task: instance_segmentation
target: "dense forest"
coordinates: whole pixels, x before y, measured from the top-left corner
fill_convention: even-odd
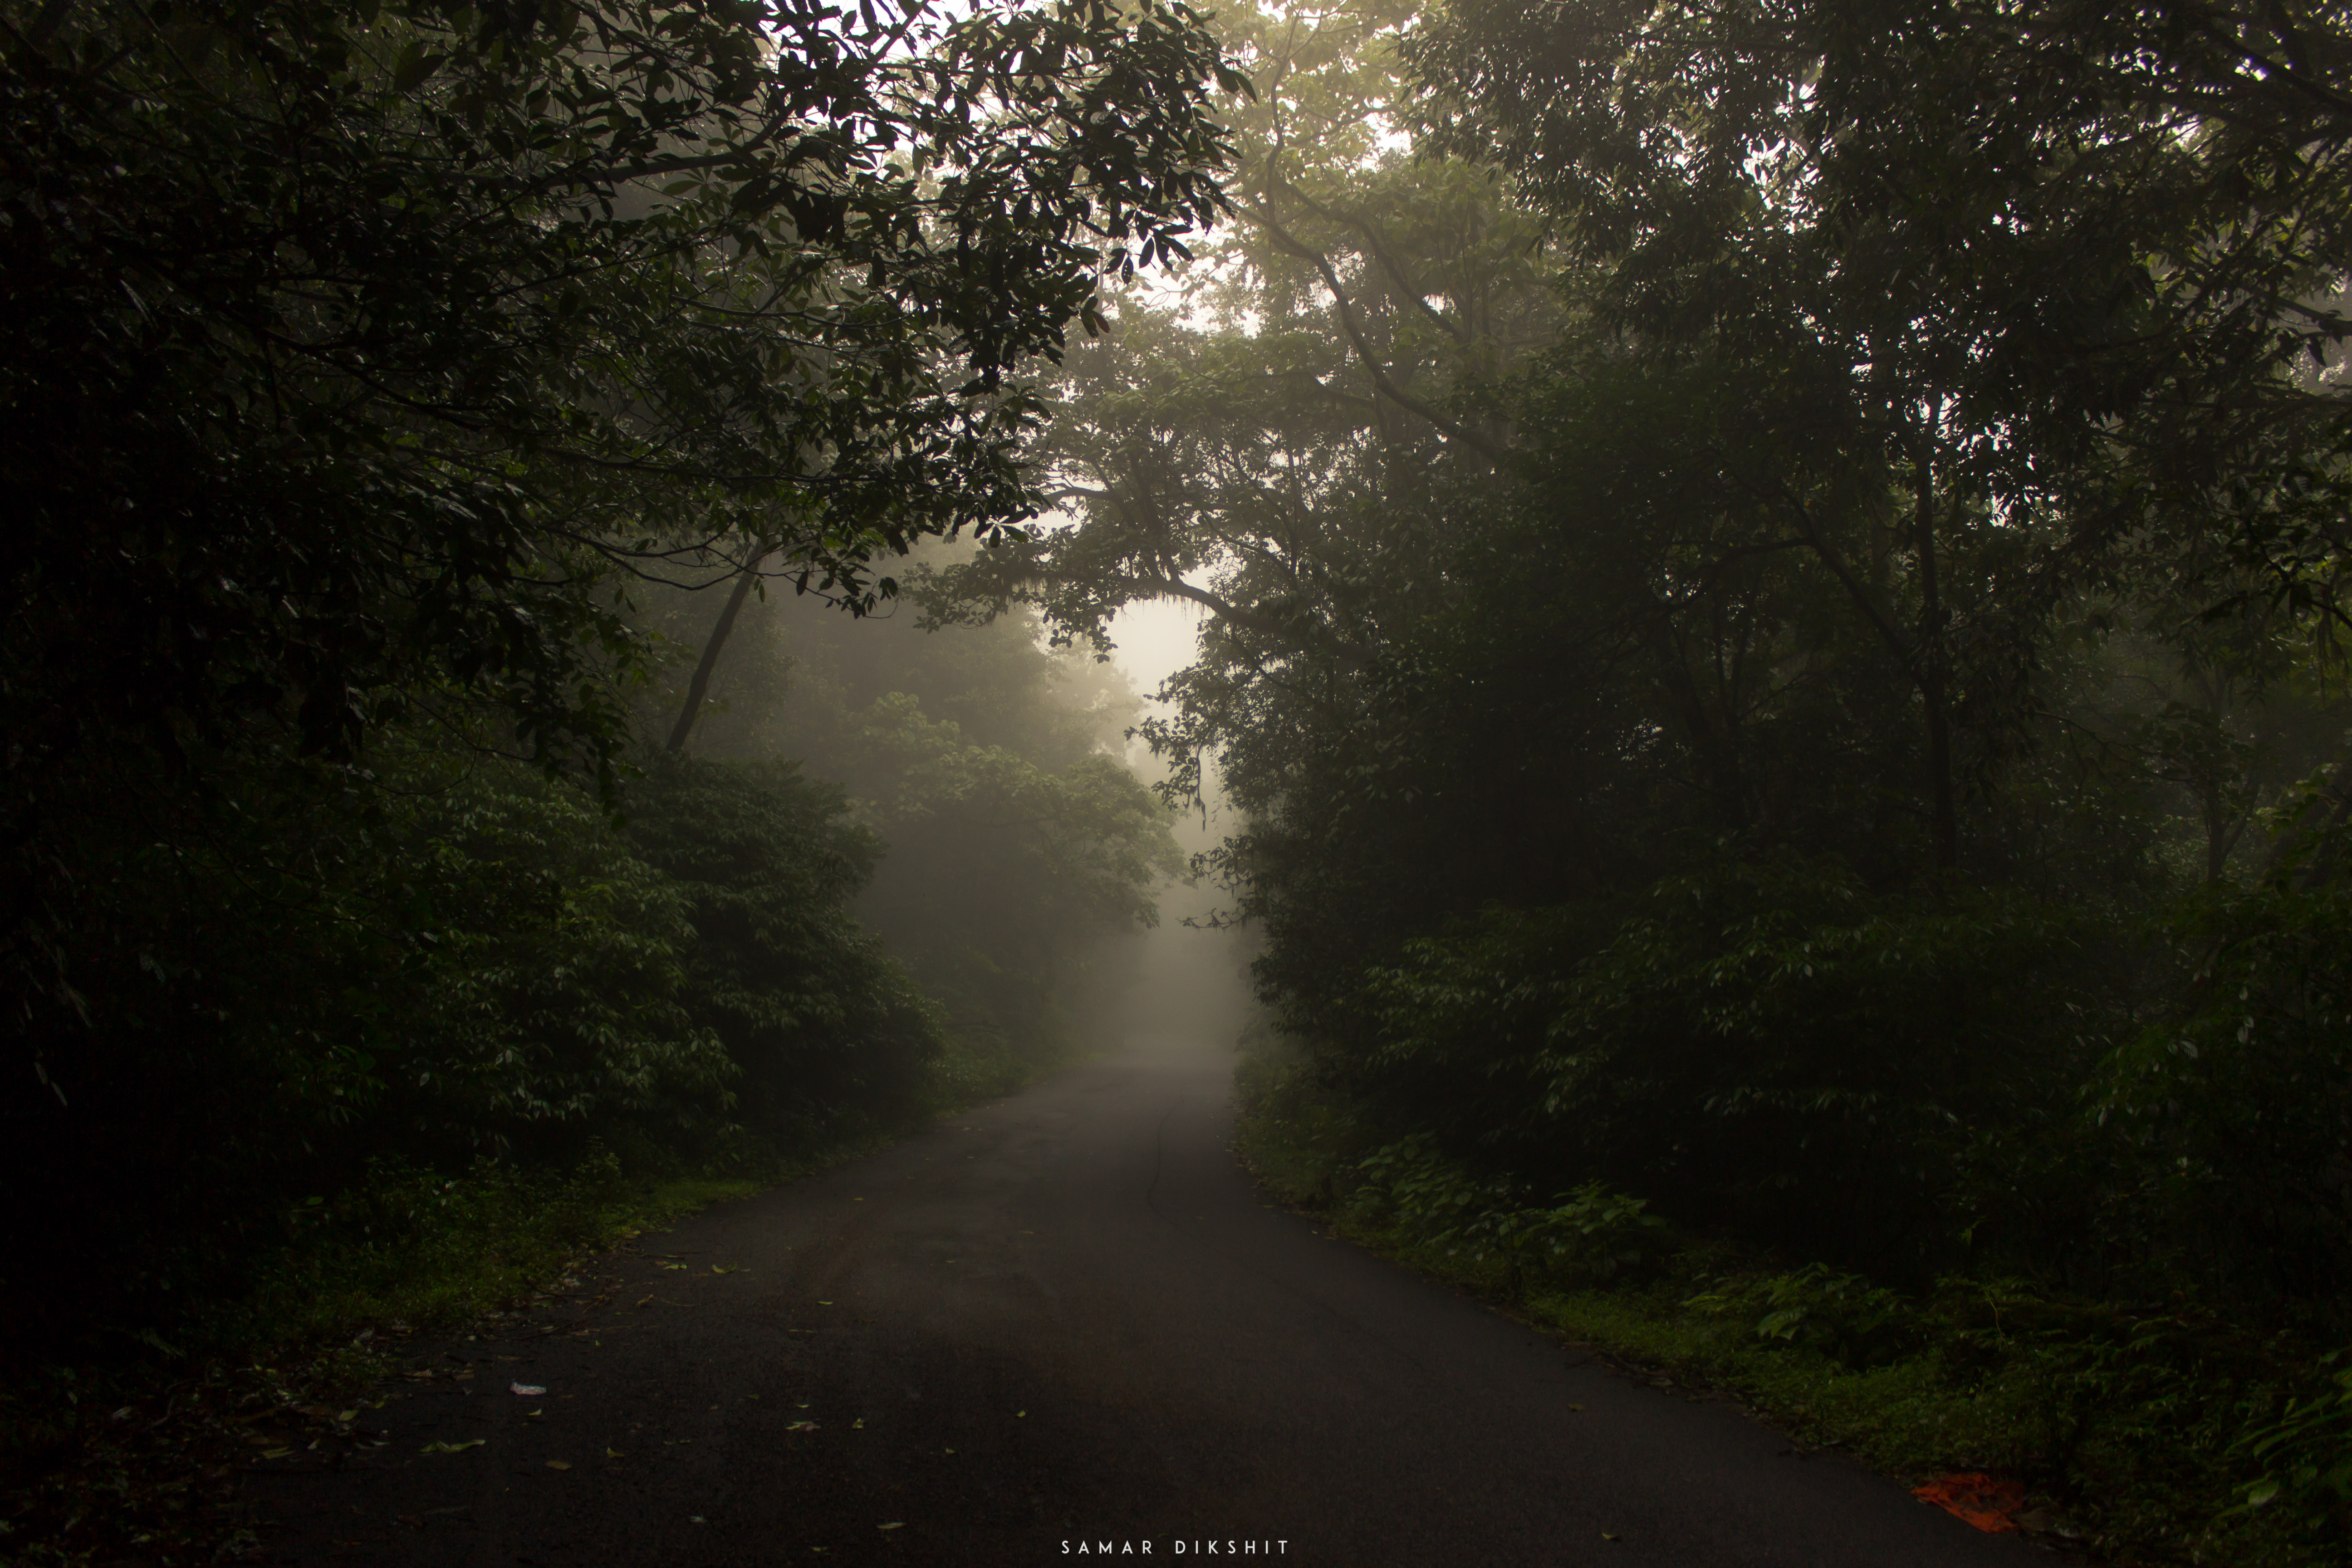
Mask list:
[[[16,526],[8,578],[5,1136],[15,1256],[78,1258],[70,1279],[37,1289],[11,1267],[6,1342],[15,1360],[182,1348],[289,1247],[333,1231],[364,1253],[432,1223],[415,1198],[473,1173],[641,1175],[770,1169],[1014,1082],[1087,1045],[1083,1009],[1176,862],[1168,814],[1119,763],[1122,692],[1087,660],[1047,654],[1024,616],[935,638],[845,636],[886,626],[898,557],[927,541],[984,538],[1035,510],[1021,445],[1043,415],[1024,369],[1058,352],[1104,273],[1150,263],[1213,213],[1223,138],[1205,111],[1223,67],[1195,17],[1153,5],[845,19],[822,8],[261,4],[7,9],[4,466]]]
[[[1072,352],[1044,460],[1084,521],[990,552],[919,585],[948,611],[1034,601],[1067,637],[1098,639],[1129,596],[1177,592],[1210,606],[1201,660],[1171,682],[1151,738],[1181,760],[1213,754],[1246,826],[1213,857],[1244,917],[1265,929],[1264,989],[1325,1080],[1467,1157],[1546,1183],[1601,1175],[1674,1208],[1908,1276],[1988,1256],[2097,1289],[2176,1283],[2326,1310],[2348,1283],[2340,847],[2352,802],[2340,779],[2345,306],[2329,267],[2347,216],[2326,68],[2283,40],[2064,13],[2044,30],[1963,8],[1612,9],[1591,5],[1576,24],[1507,7],[1265,16],[1238,36],[1259,87],[1241,117],[1232,236],[1189,300],[1129,296],[1113,332]]]
[[[1360,0],[1284,10],[1106,0],[1005,6],[10,0],[0,121],[0,468],[9,494],[5,705],[7,1341],[16,1369],[170,1354],[306,1237],[376,1248],[386,1215],[434,1183],[767,1170],[1023,1080],[1083,1049],[1172,875],[1175,812],[1216,806],[1232,830],[1192,863],[1258,952],[1248,1107],[1312,1200],[1423,1244],[1507,1259],[1508,1292],[1632,1279],[1853,1368],[1894,1364],[1930,1337],[1984,1388],[2030,1351],[2053,1415],[2021,1457],[2066,1485],[2124,1488],[2122,1449],[2178,1440],[2150,1488],[2212,1497],[2204,1551],[2281,1563],[2352,1527],[2352,804],[2344,579],[2352,542],[2352,16],[2315,3],[2063,0]],[[1131,606],[1171,599],[1203,612],[1196,655],[1146,706],[1103,664]],[[2183,1525],[2122,1521],[2117,1550],[2187,1550]],[[1167,770],[1154,795],[1123,760],[1132,731]],[[2141,1412],[2137,1437],[2094,1430],[2102,1404]]]
[[[1299,1190],[1402,1236],[1508,1259],[1507,1294],[1581,1247],[1605,1276],[1638,1215],[1724,1245],[1664,1288],[1868,1367],[1906,1336],[1944,1335],[1958,1381],[1990,1388],[2006,1308],[2048,1343],[2044,1431],[2011,1452],[2093,1493],[2200,1489],[2341,1532],[2352,1498],[2352,1403],[2332,1355],[2352,1330],[2352,774],[2346,773],[2347,231],[2352,214],[2352,33],[2338,8],[2210,4],[1361,4],[1219,16],[1255,92],[1233,106],[1232,219],[1179,289],[1129,290],[1110,331],[1067,355],[1040,459],[1074,521],[922,581],[940,616],[1034,604],[1066,639],[1101,646],[1136,598],[1179,595],[1208,611],[1199,655],[1145,727],[1187,785],[1205,757],[1243,824],[1206,861],[1265,944],[1256,972],[1278,1038],[1250,1071],[1270,1142],[1321,1159]],[[2133,1436],[2098,1430],[2102,1404],[2137,1410]]]

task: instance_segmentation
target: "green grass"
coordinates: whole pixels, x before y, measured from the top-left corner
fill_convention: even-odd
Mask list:
[[[594,1162],[560,1177],[486,1165],[455,1178],[420,1170],[389,1172],[310,1213],[307,1230],[261,1275],[249,1297],[216,1308],[205,1337],[217,1344],[312,1344],[343,1337],[364,1326],[394,1324],[425,1332],[454,1327],[532,1291],[589,1254],[714,1202],[751,1195],[769,1183],[751,1178],[678,1178],[635,1184]]]
[[[1338,1100],[1307,1089],[1277,1060],[1245,1057],[1237,1146],[1264,1187],[1286,1203],[1325,1215],[1343,1236],[1649,1374],[1732,1394],[1783,1428],[1801,1447],[1840,1447],[1907,1485],[1951,1472],[1988,1472],[2021,1481],[2032,1500],[2021,1521],[2116,1563],[2229,1563],[2233,1568],[2308,1568],[2346,1560],[2342,1507],[2244,1509],[2242,1489],[2264,1473],[2241,1440],[2274,1420],[2289,1394],[2308,1397],[2330,1383],[2314,1346],[2252,1334],[2181,1300],[2159,1306],[2074,1300],[2017,1279],[1947,1279],[1923,1297],[1901,1297],[1848,1275],[1713,1240],[1655,1231],[1631,1268],[1619,1242],[1598,1271],[1570,1254],[1516,1267],[1452,1226],[1436,1239],[1353,1170],[1376,1141]]]

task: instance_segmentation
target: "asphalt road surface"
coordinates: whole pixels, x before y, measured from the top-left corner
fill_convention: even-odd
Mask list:
[[[1027,1564],[1092,1559],[1349,1565],[1606,1564],[1611,1568],[1976,1568],[2055,1561],[2021,1538],[1987,1536],[1839,1458],[1791,1454],[1790,1440],[1730,1405],[1652,1385],[1266,1206],[1231,1152],[1231,1053],[1149,1043],[939,1125],[884,1153],[685,1222],[583,1273],[575,1298],[495,1337],[424,1346],[395,1399],[360,1422],[390,1440],[375,1448],[301,1450],[257,1475],[264,1562],[449,1565]]]

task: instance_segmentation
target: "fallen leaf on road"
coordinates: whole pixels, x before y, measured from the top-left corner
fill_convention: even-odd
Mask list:
[[[527,1384],[517,1382],[510,1384],[510,1392],[517,1396],[537,1396],[545,1394],[548,1391],[544,1385]]]
[[[1025,1410],[1016,1412],[1016,1418],[1025,1418]]]
[[[1570,1404],[1566,1406],[1569,1411],[1581,1413],[1585,1407],[1580,1404]]]
[[[606,1451],[606,1458],[610,1459],[622,1459],[627,1457],[625,1453],[608,1447]]]
[[[551,1459],[545,1462],[548,1468],[558,1470],[567,1470],[572,1468],[570,1462],[558,1459]]]
[[[487,1443],[487,1438],[477,1438],[452,1443],[446,1440],[436,1440],[425,1446],[420,1451],[426,1454],[453,1454],[483,1446]]]
[[[285,1457],[293,1451],[290,1447],[280,1447],[265,1450],[260,1456],[263,1459],[273,1459]]]
[[[1913,1496],[1949,1511],[1979,1531],[1990,1533],[2012,1532],[2018,1528],[2013,1516],[2025,1507],[2026,1498],[2023,1488],[2015,1481],[1999,1480],[1981,1473],[1945,1475],[1914,1489]]]
[[[877,1525],[878,1530],[887,1531],[903,1528],[903,1521],[891,1521]]]
[[[852,1424],[854,1429],[863,1429],[864,1423],[862,1418],[855,1418]]]
[[[664,1263],[656,1266],[665,1270],[680,1271],[688,1270],[689,1266],[683,1263]]]
[[[636,1308],[641,1309],[652,1303],[655,1300],[655,1296],[649,1295],[634,1304]]]
[[[356,1419],[359,1412],[354,1408],[338,1413],[334,1418],[339,1423],[349,1423]]]
[[[714,1265],[712,1270],[714,1274],[721,1275],[742,1271],[742,1266],[723,1266]]]
[[[811,1431],[819,1429],[819,1424],[811,1420],[803,1420],[788,1424],[785,1429],[788,1432]]]
[[[1603,1531],[1601,1539],[1612,1542],[1622,1542],[1622,1536],[1613,1533]]]
[[[835,1304],[832,1300],[819,1300],[815,1304],[825,1306],[829,1306]]]

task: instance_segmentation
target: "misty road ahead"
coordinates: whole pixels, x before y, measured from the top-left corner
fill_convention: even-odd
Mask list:
[[[1265,1206],[1230,1151],[1230,1052],[1144,1044],[938,1126],[884,1153],[684,1223],[600,1264],[577,1303],[513,1338],[435,1347],[442,1371],[370,1418],[394,1440],[347,1466],[257,1476],[268,1562],[449,1564],[1032,1563],[1110,1552],[1124,1561],[1270,1556],[1311,1564],[1769,1564],[1923,1568],[2048,1560],[2019,1539],[1983,1536],[1839,1458],[1786,1457],[1787,1440],[1730,1406],[1637,1384],[1534,1331]],[[428,1456],[425,1444],[482,1444]]]

